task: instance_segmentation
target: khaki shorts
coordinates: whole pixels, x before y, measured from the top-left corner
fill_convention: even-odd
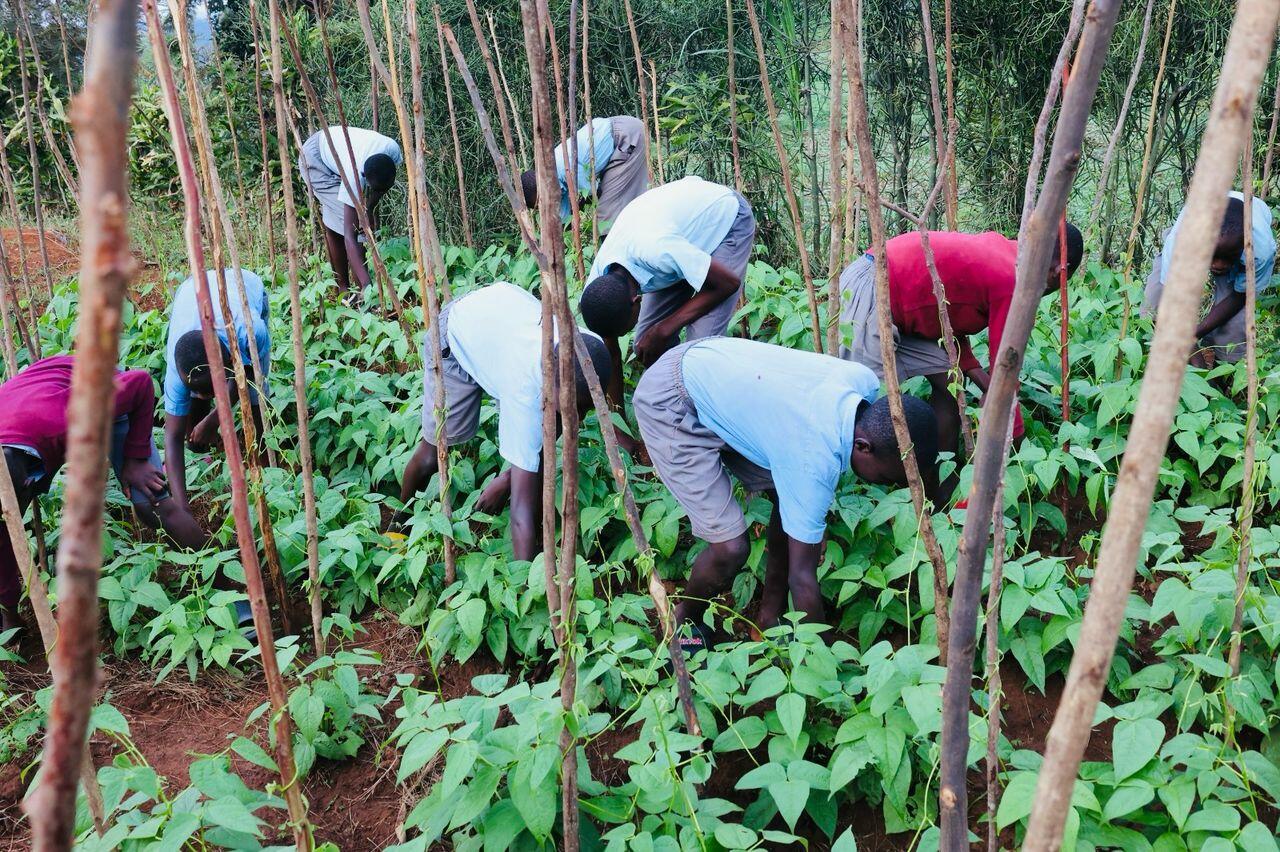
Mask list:
[[[884,372],[875,285],[875,263],[869,253],[851,263],[840,275],[841,307],[840,325],[842,338],[838,356],[844,360],[862,364],[872,369],[879,378],[884,379]],[[893,332],[897,366],[900,380],[916,376],[949,373],[951,366],[949,358],[940,341],[914,335],[902,335],[895,325]]]
[[[1245,354],[1245,335],[1246,312],[1241,310],[1227,322],[1205,335],[1198,343],[1199,349],[1212,349],[1218,362],[1237,363]],[[1157,256],[1153,268],[1146,281],[1141,315],[1154,320],[1164,288],[1164,283],[1161,278],[1159,256]],[[1223,276],[1214,278],[1213,302],[1214,306],[1234,293],[1233,285]]]
[[[299,170],[305,183],[320,206],[324,226],[329,230],[340,235],[344,233],[344,205],[340,198],[342,183],[340,175],[326,167],[321,157],[321,146],[327,145],[323,131],[318,131],[306,140],[303,146],[299,166]],[[341,138],[336,135],[333,140],[335,145],[343,144]]]
[[[597,217],[601,225],[601,235],[608,233],[609,227],[625,206],[648,189],[649,181],[647,158],[647,134],[643,122],[631,116],[618,116],[611,119],[614,148],[614,152],[600,175],[597,191]]]
[[[740,194],[735,193],[739,201],[738,213],[726,236],[710,257],[724,265],[740,279],[741,283],[736,293],[684,328],[684,340],[688,342],[708,337],[724,335],[735,312],[745,284],[746,271],[755,239],[756,223],[751,207]],[[638,340],[647,329],[669,316],[692,298],[697,293],[688,283],[680,282],[672,286],[643,294],[640,313],[632,340]],[[677,336],[668,342],[668,347],[674,347],[679,341]]]
[[[744,514],[733,493],[730,471],[752,492],[772,491],[775,487],[769,471],[748,460],[730,447],[722,438],[700,422],[692,400],[684,386],[681,361],[692,341],[668,351],[642,376],[634,396],[634,410],[646,448],[661,479],[688,514],[694,534],[710,543],[729,541],[745,533],[747,528]]]
[[[447,334],[449,312],[458,299],[444,306],[440,312],[437,350],[441,358],[441,372],[446,407],[444,422],[448,442],[451,446],[470,439],[478,432],[483,389],[462,367],[449,350]],[[423,440],[437,446],[440,422],[435,410],[436,392],[434,364],[429,335],[424,335],[423,355],[424,373],[424,390],[422,416]]]

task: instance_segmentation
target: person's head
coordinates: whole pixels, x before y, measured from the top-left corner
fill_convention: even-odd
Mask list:
[[[614,264],[603,274],[592,280],[584,289],[580,302],[580,308],[583,319],[589,329],[596,334],[605,337],[619,338],[634,329],[640,314],[641,292],[633,276],[621,264]]]
[[[612,360],[604,341],[593,333],[583,333],[582,337],[591,365],[599,379],[602,388],[607,387],[611,378]],[[594,407],[583,364],[575,354],[574,362],[576,399],[579,416],[584,417]],[[558,355],[560,344],[556,343],[556,351]]]
[[[181,380],[193,396],[200,399],[211,399],[214,394],[213,374],[206,353],[201,330],[194,330],[181,335],[175,346],[174,359]],[[231,356],[225,344],[220,343],[225,374],[228,380],[232,377],[229,366]]]
[[[1068,222],[1065,227],[1066,233],[1066,274],[1069,279],[1078,268],[1083,256],[1083,238],[1081,232],[1074,226]],[[1055,241],[1046,282],[1046,294],[1057,291],[1060,285],[1062,266],[1061,262],[1062,250],[1062,244],[1060,236]]]
[[[851,466],[859,478],[872,483],[888,485],[904,485],[906,481],[903,453],[899,448],[891,417],[889,401],[887,396],[865,405],[858,414],[855,426]],[[936,418],[930,405],[916,397],[904,394],[902,400],[909,433],[919,468],[926,481],[936,477],[938,446],[938,432]]]
[[[382,193],[390,189],[396,178],[397,168],[394,160],[386,154],[374,154],[366,159],[363,168],[363,174],[370,191]]]
[[[1231,197],[1228,201],[1217,242],[1210,263],[1210,273],[1215,276],[1225,275],[1239,262],[1244,249],[1244,207],[1242,199]]]
[[[534,170],[526,170],[521,175],[521,185],[526,206],[531,210],[535,209],[537,204],[537,185],[536,174]]]

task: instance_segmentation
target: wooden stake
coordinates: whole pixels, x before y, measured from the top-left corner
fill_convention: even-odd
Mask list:
[[[80,319],[68,412],[67,460],[62,533],[59,544],[59,591],[58,636],[49,659],[54,681],[39,783],[28,797],[26,807],[31,820],[33,848],[39,852],[70,849],[73,838],[78,780],[93,771],[86,752],[86,731],[95,696],[97,666],[98,576],[102,561],[101,536],[110,422],[112,417],[123,299],[134,265],[128,242],[127,132],[134,73],[137,5],[129,0],[104,0],[90,38],[96,45],[93,63],[86,69],[83,89],[72,104],[71,117],[81,154],[82,176],[89,201],[82,209],[82,254]],[[20,526],[15,497],[6,469],[3,488],[7,524]],[[19,560],[34,577],[23,541]],[[47,638],[48,623],[42,625],[42,638]]]
[[[503,136],[506,155],[506,168],[512,174],[518,174],[520,170],[515,154],[515,148],[506,103],[503,97],[503,85],[499,78],[497,69],[488,42],[478,16],[473,0],[466,0],[468,13],[474,36],[485,64]],[[461,62],[457,62],[455,52],[455,62],[461,72],[465,65]],[[468,90],[474,100],[476,96],[472,91],[473,86],[469,86]]]
[[[496,60],[498,76],[501,82],[501,89],[505,94],[519,143],[520,157],[519,162],[523,163],[528,162],[527,145],[519,110],[513,97],[506,77],[502,59],[502,54],[494,18],[492,12],[487,12],[486,16],[493,42],[493,50]],[[495,96],[499,93],[495,89]]]
[[[636,26],[630,0],[623,0],[625,14],[627,19],[629,33],[632,44],[636,73],[637,93],[641,108],[642,123],[647,127],[651,124],[648,112],[648,104],[645,94],[645,81],[644,65]],[[645,146],[649,182],[652,186],[654,176],[654,171],[650,145]]]
[[[659,183],[666,183],[661,130],[659,119],[659,105],[655,64],[653,60],[649,60],[649,75],[651,84],[652,100],[652,113],[655,155]]]
[[[287,703],[287,694],[276,657],[274,636],[249,515],[248,492],[240,446],[237,441],[229,391],[225,382],[214,382],[215,402],[231,486],[232,509],[243,570],[272,711],[275,755],[296,847],[304,852],[314,847],[292,751],[292,725]],[[204,344],[213,375],[224,375],[225,368],[217,335],[201,240],[201,205],[196,174],[163,30],[155,0],[143,0],[150,40],[184,193],[185,237],[201,320]],[[275,0],[271,0],[273,26],[280,13]]]
[[[789,158],[782,138],[778,116],[769,77],[761,29],[756,15],[753,0],[746,0],[746,8],[753,35],[760,72],[761,84],[770,121],[770,125],[781,170],[788,209],[791,219],[793,234],[800,260],[803,279],[808,299],[813,347],[815,352],[822,352],[823,337],[817,310],[817,297],[797,199],[792,180]]]
[[[945,176],[948,165],[948,133],[944,119],[937,64],[937,60],[930,5],[932,0],[920,0],[922,31],[930,89],[930,101],[934,127],[933,161],[935,177]]]
[[[727,37],[727,77],[730,131],[731,152],[735,189],[741,194],[743,190],[743,179],[740,159],[738,122],[736,98],[736,87],[735,64],[736,52],[734,28],[733,0],[725,0]],[[837,65],[833,52],[832,68],[834,75]]]
[[[841,311],[839,281],[843,266],[842,239],[845,209],[843,187],[844,180],[843,115],[844,83],[845,76],[843,46],[846,36],[838,31],[845,24],[840,10],[842,0],[831,0],[830,9],[831,30],[830,97],[828,134],[830,211],[829,215],[828,276],[826,348],[828,355],[835,355],[839,352]],[[735,175],[737,164],[735,139]]]
[[[18,265],[17,273],[21,274],[27,300],[27,318],[29,323],[27,327],[25,343],[32,361],[37,360],[42,356],[35,311],[35,292],[30,279],[28,258],[26,253],[25,242],[22,238],[21,217],[14,176],[9,166],[4,144],[0,144],[0,176],[9,213],[15,224],[15,231],[17,235]],[[21,314],[18,310],[20,298],[16,288],[16,274],[9,272],[16,312],[21,328]]]
[[[39,98],[33,99],[28,81],[23,40],[20,35],[17,39],[19,66],[19,73],[25,106],[24,112],[31,180],[34,220],[38,234],[40,253],[47,297],[52,298],[53,282],[44,226],[39,163],[39,154],[34,127],[33,112],[40,111]],[[25,15],[22,5],[22,0],[17,0],[17,12],[23,16],[24,28],[26,28]],[[21,241],[21,222],[15,220],[14,224]],[[28,288],[29,296],[33,296],[28,277]],[[41,81],[42,75],[36,79],[38,85]]]
[[[942,833],[941,848],[947,852],[968,849],[966,777],[969,734],[968,724],[978,608],[983,571],[998,487],[1005,467],[1005,449],[1019,383],[1019,375],[1027,343],[1045,285],[1059,221],[1063,213],[1071,183],[1078,168],[1083,135],[1120,5],[1119,0],[1094,0],[1081,40],[1073,84],[1064,96],[1043,185],[1020,238],[1016,285],[981,420],[973,464],[974,472],[953,589],[950,653],[944,691],[940,808]],[[1069,28],[1060,56],[1065,56],[1076,39]],[[1054,76],[1045,102],[1052,102],[1060,77]]]
[[[1238,5],[1185,207],[1186,212],[1174,245],[1170,276],[1165,286],[1148,361],[1124,457],[1112,496],[1081,629],[1057,713],[1049,732],[1024,848],[1036,852],[1058,850],[1080,760],[1090,735],[1095,709],[1109,671],[1117,636],[1129,598],[1135,566],[1193,341],[1203,285],[1245,139],[1249,136],[1258,90],[1276,33],[1280,5],[1268,0],[1243,0]]]
[[[461,155],[461,150],[452,91],[451,77],[447,63],[441,26],[439,3],[434,3],[433,7],[442,76],[444,83],[453,147],[455,168],[459,195],[462,227],[465,244],[470,248],[474,248],[465,178]]]
[[[1272,115],[1267,138],[1267,145],[1265,153],[1261,189],[1261,193],[1265,197],[1269,190],[1273,157],[1277,133],[1277,124],[1280,119],[1280,74],[1277,74],[1277,80],[1273,97],[1272,108]]]
[[[955,111],[953,48],[952,39],[952,31],[951,0],[944,0],[944,42],[945,84],[949,158],[944,166],[947,179],[945,194],[945,217],[948,230],[956,230],[958,226],[958,179],[955,155],[955,143],[958,127]]]

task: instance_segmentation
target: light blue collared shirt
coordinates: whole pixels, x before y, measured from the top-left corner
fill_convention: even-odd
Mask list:
[[[271,341],[268,328],[269,306],[264,284],[260,277],[246,269],[242,270],[244,288],[252,315],[251,322],[246,324],[238,287],[238,280],[233,269],[225,269],[224,274],[237,340],[244,363],[251,366],[249,325],[263,370],[269,373]],[[175,351],[178,339],[190,331],[198,331],[202,329],[193,277],[188,277],[176,292],[171,308],[166,349],[166,370],[164,382],[165,413],[177,416],[188,415],[191,405],[191,394],[176,366]],[[221,297],[216,270],[210,269],[206,273],[213,305],[217,336],[224,345],[230,346],[221,306]],[[267,376],[256,376],[252,382],[251,397],[256,400],[258,390],[266,395]]]
[[[611,118],[596,118],[589,124],[579,129],[575,138],[577,165],[575,187],[580,196],[590,196],[597,188],[598,178],[607,166],[615,150]],[[568,169],[563,143],[555,148],[555,158],[558,178],[561,189],[561,219],[566,222],[571,213],[568,184],[566,174]]]
[[[1252,208],[1252,232],[1255,267],[1255,290],[1261,292],[1269,287],[1276,259],[1277,245],[1271,229],[1272,212],[1265,202],[1254,196]],[[1184,207],[1165,237],[1159,259],[1161,280],[1166,283],[1169,279],[1174,244],[1185,212]],[[1231,284],[1236,293],[1245,293],[1247,281],[1244,253],[1224,276]],[[1243,193],[1232,190],[1228,197],[1243,201]]]
[[[858,406],[879,396],[879,381],[868,367],[836,358],[745,339],[719,337],[701,340],[689,347],[682,358],[683,383],[695,406],[699,420],[749,461],[769,470],[776,487],[783,530],[792,538],[812,545],[820,542],[825,531],[826,517],[841,476],[850,466]]]
[[[654,292],[686,281],[696,292],[702,288],[711,262],[711,255],[728,234],[738,214],[739,200],[733,189],[693,176],[688,177],[653,188],[631,201],[616,218],[595,259],[588,280],[596,278],[616,263],[625,267],[636,280],[642,292]]]

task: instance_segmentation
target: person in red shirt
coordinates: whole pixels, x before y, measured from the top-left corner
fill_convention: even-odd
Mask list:
[[[65,461],[67,441],[67,415],[74,355],[50,357],[34,363],[0,386],[0,444],[22,513],[37,495],[44,493]],[[155,391],[150,374],[144,370],[118,371],[115,380],[114,418],[109,457],[122,488],[137,508],[140,517],[151,526],[162,526],[179,545],[189,548],[202,548],[207,536],[190,512],[170,497],[153,437]],[[0,533],[0,630],[19,626],[16,611],[22,588],[16,557],[8,533]]]
[[[947,302],[948,315],[958,343],[960,370],[986,394],[991,376],[974,355],[968,337],[988,329],[989,363],[997,356],[1014,289],[1016,276],[1017,241],[995,232],[973,233],[930,231],[928,239]],[[910,232],[888,240],[885,246],[898,373],[901,379],[925,375],[932,386],[931,402],[938,422],[940,450],[957,447],[960,423],[956,399],[949,388],[951,363],[942,341],[941,319],[919,232]],[[876,299],[874,258],[868,253],[848,266],[841,274],[841,358],[862,363],[884,377]],[[1084,253],[1080,230],[1067,224],[1067,275],[1074,273]],[[1056,247],[1047,277],[1045,295],[1058,290],[1061,271],[1060,247]],[[1020,437],[1024,429],[1020,410],[1015,412],[1014,437]]]

